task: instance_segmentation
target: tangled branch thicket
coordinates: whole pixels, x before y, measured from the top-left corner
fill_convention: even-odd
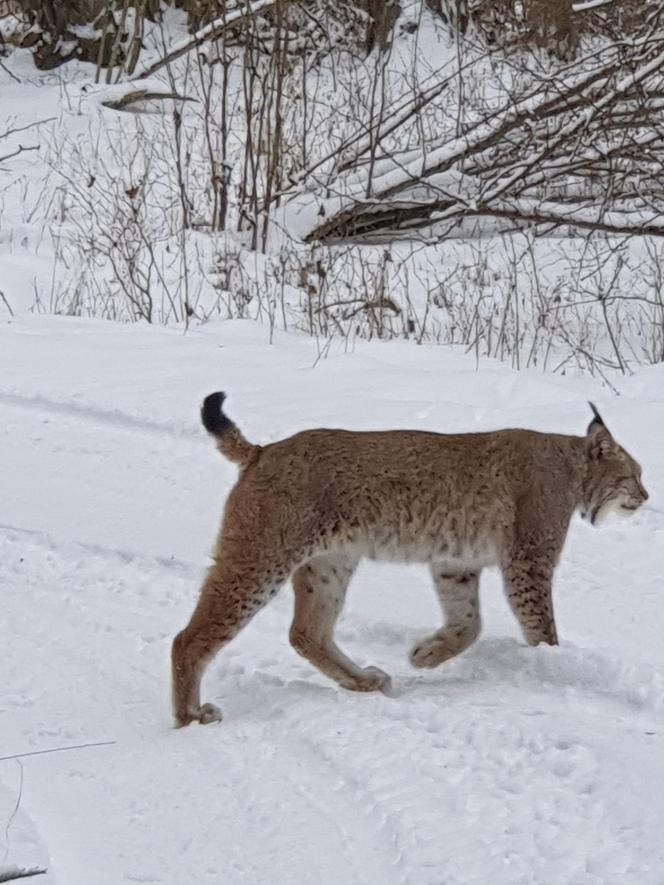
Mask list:
[[[37,65],[47,68],[54,67],[73,57],[91,61],[102,67],[119,65],[131,74],[137,63],[146,24],[157,20],[166,6],[184,10],[192,33],[242,7],[251,5],[243,0],[88,0],[3,0],[5,14],[13,13],[21,16],[28,30],[20,35],[21,44],[33,48]],[[471,26],[489,42],[500,47],[540,46],[563,58],[572,58],[579,50],[580,41],[587,35],[601,35],[612,39],[637,33],[643,24],[644,6],[653,0],[569,0],[424,0],[428,9],[450,28],[465,34]],[[367,51],[388,46],[402,6],[410,5],[396,0],[336,0],[335,4],[320,0],[292,0],[284,5],[304,7],[308,16],[316,17],[323,13],[343,23],[344,38]],[[92,26],[93,32],[81,30],[81,26]]]
[[[309,239],[345,239],[352,236],[427,228],[474,216],[500,218],[518,222],[547,223],[620,234],[634,233],[664,236],[664,186],[661,175],[664,164],[662,129],[664,101],[664,19],[660,10],[643,36],[628,43],[603,44],[592,56],[558,71],[521,72],[521,93],[509,96],[499,107],[480,102],[460,131],[429,140],[425,157],[415,146],[378,152],[372,163],[367,156],[357,157],[352,170],[339,166],[330,173],[341,206],[308,233]],[[382,128],[389,119],[375,121],[375,140],[382,143]]]
[[[80,52],[81,40],[93,40],[98,79],[127,85],[101,98],[106,110],[90,117],[88,138],[54,136],[49,158],[56,193],[50,208],[59,267],[52,291],[40,299],[44,309],[162,322],[249,316],[323,337],[393,337],[455,344],[523,366],[627,371],[631,363],[664,359],[663,248],[664,212],[664,13],[659,0],[496,0],[376,0],[328,2],[324,0],[181,0],[179,14],[164,3],[90,0],[76,4],[13,0],[12,10],[23,22],[22,40],[36,34],[34,54],[48,44],[51,60]],[[73,23],[83,16],[94,25],[85,31]]]

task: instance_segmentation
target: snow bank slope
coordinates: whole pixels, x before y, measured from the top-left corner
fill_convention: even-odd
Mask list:
[[[505,885],[662,885],[664,851],[660,828],[664,817],[664,608],[661,595],[664,475],[662,370],[655,367],[619,384],[623,396],[614,399],[589,379],[514,372],[437,348],[365,344],[349,355],[335,350],[319,362],[314,340],[284,336],[267,348],[265,330],[243,323],[222,324],[191,333],[52,318],[22,319],[0,326],[0,583],[3,589],[5,668],[0,686],[0,756],[103,741],[111,745],[25,757],[21,804],[49,848],[52,881],[65,885],[118,885],[123,882],[294,885],[484,884]],[[338,690],[292,652],[286,639],[292,601],[288,587],[210,667],[204,694],[226,713],[223,725],[172,730],[168,702],[168,655],[171,638],[189,615],[233,469],[220,459],[196,423],[199,397],[219,386],[229,391],[228,409],[251,438],[266,442],[310,425],[482,429],[512,424],[581,433],[588,419],[587,397],[596,398],[616,436],[641,460],[652,501],[632,519],[594,530],[576,520],[558,577],[556,600],[563,647],[526,649],[502,599],[496,574],[483,577],[484,636],[466,655],[426,675],[408,669],[406,650],[438,617],[424,568],[366,565],[359,571],[339,632],[340,642],[359,662],[380,665],[393,675],[397,697],[359,696]],[[3,761],[0,772],[6,790],[16,790],[16,761]]]

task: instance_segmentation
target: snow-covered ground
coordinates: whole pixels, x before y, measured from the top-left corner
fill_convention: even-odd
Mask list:
[[[270,347],[266,328],[238,320],[189,331],[64,318],[21,316],[0,324],[0,574],[4,668],[0,688],[0,756],[40,753],[0,762],[0,866],[49,864],[49,872],[34,881],[72,885],[151,883],[309,885],[662,885],[664,881],[664,586],[664,449],[664,366],[614,380],[621,397],[585,377],[518,372],[443,348],[402,343],[358,343],[352,354],[333,344],[322,360],[314,339],[279,333]],[[575,518],[557,579],[556,602],[561,648],[526,648],[502,598],[497,574],[483,576],[484,634],[466,654],[428,674],[409,669],[407,650],[439,617],[424,567],[370,564],[359,569],[339,631],[340,642],[358,661],[375,664],[392,673],[395,697],[353,695],[334,686],[291,650],[286,638],[293,601],[288,586],[211,665],[203,688],[225,713],[223,724],[174,730],[169,716],[169,644],[190,614],[234,470],[216,452],[198,425],[197,407],[202,395],[219,387],[229,392],[228,410],[251,439],[267,442],[309,426],[408,427],[455,431],[516,425],[582,434],[589,419],[588,398],[596,399],[616,437],[642,462],[651,500],[633,518],[594,529]]]
[[[299,265],[278,277],[279,255],[257,257],[231,236],[217,268],[211,241],[175,237],[177,210],[150,231],[172,259],[173,292],[196,308],[190,331],[31,314],[65,312],[126,317],[111,275],[80,251],[116,218],[112,210],[144,174],[139,136],[155,142],[148,168],[158,220],[170,203],[160,188],[168,158],[170,110],[136,117],[102,108],[100,100],[125,87],[95,86],[93,68],[73,62],[54,72],[37,72],[28,51],[17,51],[0,67],[0,159],[22,146],[30,149],[0,164],[0,635],[4,664],[0,686],[0,881],[13,870],[49,867],[35,882],[62,885],[212,885],[664,885],[664,506],[664,365],[607,377],[616,392],[583,375],[519,372],[456,350],[401,341],[328,340],[341,327],[320,325],[321,340],[278,331],[287,306],[311,314],[312,290],[324,305],[346,287],[346,298],[388,292],[402,310],[386,333],[421,338],[446,338],[437,324],[466,317],[469,342],[479,314],[501,334],[487,352],[500,353],[514,281],[494,249],[466,243],[416,250],[409,265],[397,246],[355,253],[349,269],[324,252],[322,270],[300,282]],[[631,519],[594,529],[575,519],[558,577],[555,599],[562,647],[525,648],[493,572],[483,575],[484,634],[468,653],[432,672],[411,671],[406,656],[416,638],[431,631],[440,616],[424,567],[370,564],[359,569],[338,633],[340,642],[358,662],[378,665],[393,675],[394,697],[350,694],[328,682],[289,647],[287,635],[293,601],[288,586],[210,666],[203,690],[225,713],[222,725],[173,730],[170,711],[169,656],[172,638],[190,616],[234,470],[216,451],[198,424],[198,402],[214,388],[228,391],[228,409],[250,439],[266,443],[307,427],[416,428],[456,431],[516,426],[582,434],[591,415],[585,400],[596,400],[617,437],[642,463],[651,501]],[[540,239],[525,255],[515,316],[516,364],[526,365],[531,346],[519,337],[539,283],[568,292],[556,245]],[[653,292],[662,254],[633,254],[620,278],[602,248],[580,239],[574,248],[595,249],[599,292],[612,280],[621,293]],[[404,30],[392,55],[397,82],[411,67],[413,45],[424,74],[453,60],[454,44],[424,26],[417,37]],[[615,327],[637,341],[635,360],[661,358],[661,314],[656,311]],[[240,320],[195,326],[200,316],[233,314],[232,286],[251,293],[245,315],[272,318],[277,330]],[[593,317],[581,312],[565,330],[571,352],[596,346]],[[366,108],[346,104],[359,91],[340,90],[342,117],[354,132]],[[191,162],[193,194],[206,191],[203,167]],[[375,329],[353,309],[350,325],[382,335],[383,316]],[[157,320],[179,315],[159,309],[160,287],[151,280]],[[180,265],[186,245],[201,247],[201,259]],[[77,185],[100,215],[82,212]],[[550,365],[571,365],[554,347]],[[446,92],[438,112],[453,120]],[[329,108],[324,100],[318,112],[328,129]],[[168,26],[185,28],[182,12]]]

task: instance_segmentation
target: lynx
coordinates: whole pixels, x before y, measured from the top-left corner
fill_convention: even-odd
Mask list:
[[[409,659],[416,668],[434,667],[466,650],[480,634],[479,583],[481,569],[497,565],[502,571],[507,598],[529,644],[558,643],[552,604],[552,578],[575,509],[595,525],[611,510],[634,512],[647,498],[639,464],[615,441],[595,407],[585,438],[517,429],[450,435],[419,431],[356,432],[325,429],[308,430],[264,447],[251,444],[221,409],[226,395],[216,392],[205,399],[201,412],[203,425],[214,438],[221,453],[240,467],[240,478],[229,494],[211,567],[189,624],[174,640],[172,652],[174,714],[177,726],[221,720],[221,713],[215,705],[200,702],[199,691],[203,669],[217,651],[231,640],[274,595],[290,575],[296,599],[289,641],[297,651],[337,684],[353,691],[389,691],[390,677],[378,668],[357,666],[335,643],[333,633],[353,573],[361,557],[428,563],[444,618],[444,625],[414,646]]]

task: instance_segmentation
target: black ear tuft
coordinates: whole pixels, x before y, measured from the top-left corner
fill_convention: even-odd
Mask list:
[[[589,405],[594,415],[593,419],[590,423],[588,429],[589,433],[593,426],[598,425],[603,428],[607,429],[605,424],[596,406],[592,402],[588,402]]]

